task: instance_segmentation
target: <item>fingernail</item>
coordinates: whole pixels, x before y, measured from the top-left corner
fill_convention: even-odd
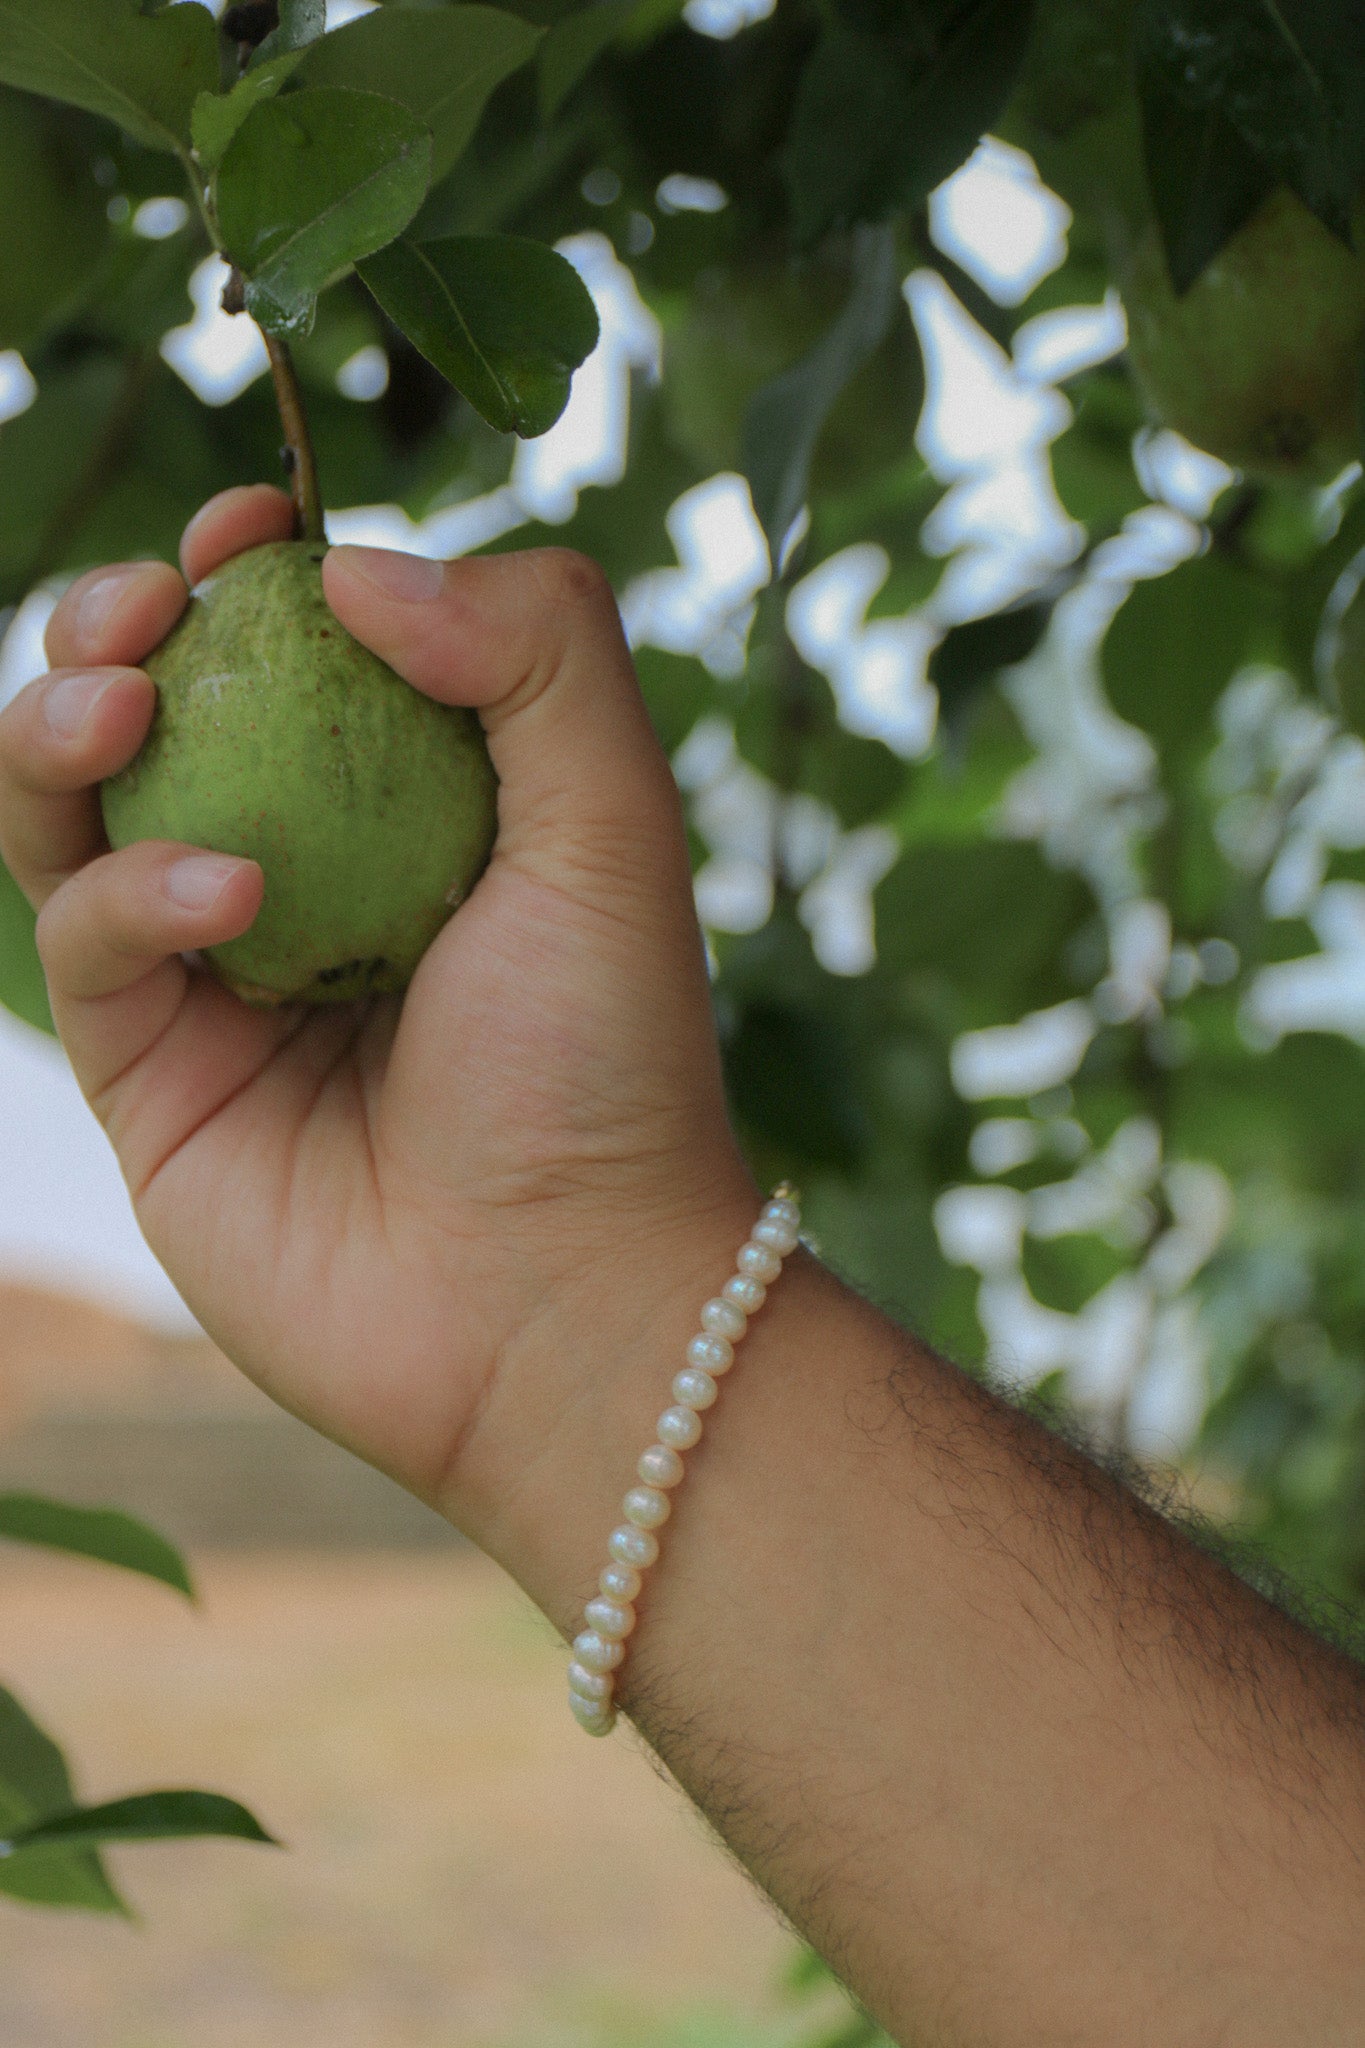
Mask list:
[[[97,638],[123,595],[134,572],[126,568],[110,572],[100,577],[84,590],[78,602],[74,625],[77,636],[86,642]]]
[[[166,872],[164,884],[167,895],[181,907],[194,911],[205,911],[217,901],[227,884],[245,863],[237,859],[195,854],[176,861]]]
[[[98,701],[116,678],[114,673],[96,671],[64,674],[53,679],[43,693],[43,711],[50,728],[62,740],[71,740],[78,736]]]
[[[347,571],[368,582],[386,597],[406,602],[429,602],[438,595],[444,584],[444,564],[434,559],[370,547],[347,545],[332,551]]]

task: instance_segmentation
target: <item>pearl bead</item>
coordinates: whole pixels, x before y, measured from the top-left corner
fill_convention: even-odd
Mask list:
[[[752,1315],[764,1305],[767,1289],[759,1280],[747,1275],[737,1274],[725,1281],[721,1295],[748,1316]]]
[[[593,1672],[575,1661],[568,1666],[567,1679],[570,1691],[579,1697],[602,1704],[611,1700],[614,1689],[614,1680],[610,1675]]]
[[[584,1609],[584,1618],[597,1633],[611,1640],[622,1640],[630,1635],[636,1623],[635,1609],[630,1605],[601,1596],[590,1601]]]
[[[637,1464],[637,1471],[641,1479],[654,1486],[673,1487],[681,1481],[685,1469],[683,1461],[676,1451],[662,1444],[654,1444],[643,1452]]]
[[[785,1220],[764,1217],[754,1226],[751,1236],[754,1241],[769,1247],[784,1257],[794,1251],[798,1242],[797,1230]]]
[[[724,1337],[732,1342],[744,1336],[746,1326],[746,1318],[742,1310],[722,1297],[714,1297],[703,1306],[700,1319],[703,1328],[707,1333]]]
[[[673,1379],[672,1392],[677,1402],[683,1407],[694,1410],[708,1409],[715,1401],[718,1393],[716,1381],[709,1373],[690,1367],[679,1372]]]
[[[741,1247],[736,1258],[736,1264],[740,1272],[768,1285],[776,1281],[782,1271],[782,1261],[778,1254],[767,1245],[750,1240]]]
[[[666,1492],[655,1487],[642,1485],[630,1489],[623,1498],[622,1510],[627,1520],[636,1526],[649,1530],[661,1526],[668,1518],[671,1511],[671,1502]]]
[[[571,1691],[569,1695],[569,1708],[581,1727],[592,1736],[606,1736],[612,1732],[616,1717],[614,1709],[589,1700]]]
[[[575,1637],[572,1646],[574,1656],[578,1664],[592,1671],[606,1673],[615,1670],[622,1662],[625,1654],[623,1645],[620,1641],[608,1639],[595,1631],[583,1631]]]
[[[678,1405],[665,1410],[658,1420],[656,1431],[661,1443],[677,1449],[686,1449],[695,1444],[702,1436],[702,1423],[697,1413],[689,1407]]]
[[[734,1348],[725,1337],[707,1334],[694,1337],[688,1345],[687,1357],[690,1364],[715,1376],[722,1374],[730,1368],[734,1361]]]
[[[674,1403],[657,1418],[657,1440],[640,1455],[636,1470],[641,1483],[628,1489],[621,1506],[625,1519],[607,1539],[611,1561],[599,1574],[599,1593],[584,1608],[585,1629],[575,1637],[568,1675],[570,1709],[581,1726],[593,1736],[609,1735],[616,1722],[613,1674],[624,1657],[623,1643],[637,1625],[634,1603],[642,1588],[641,1572],[658,1560],[659,1546],[653,1531],[669,1518],[672,1504],[666,1489],[676,1486],[685,1474],[680,1452],[699,1442],[704,1430],[700,1414],[718,1399],[717,1378],[734,1364],[734,1345],[745,1335],[748,1318],[761,1309],[785,1259],[800,1242],[800,1208],[785,1190],[769,1200],[736,1257],[736,1270],[700,1311],[701,1332],[687,1344],[687,1366],[673,1377]]]
[[[608,1550],[614,1559],[643,1570],[653,1565],[659,1556],[658,1540],[649,1531],[627,1524],[615,1528],[608,1540]]]

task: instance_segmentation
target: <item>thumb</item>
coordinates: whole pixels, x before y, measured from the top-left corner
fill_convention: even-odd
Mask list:
[[[548,548],[444,563],[380,549],[338,545],[323,560],[324,593],[342,625],[425,694],[480,711],[499,781],[499,837],[503,852],[638,852],[659,842],[666,819],[679,816],[676,786],[645,707],[610,585],[595,562],[568,549]]]

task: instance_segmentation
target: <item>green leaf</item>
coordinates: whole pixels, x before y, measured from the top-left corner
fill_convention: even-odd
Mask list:
[[[643,645],[635,650],[635,663],[646,704],[662,746],[672,756],[703,714],[716,708],[718,697],[717,681],[696,657],[676,654]]]
[[[315,296],[356,263],[394,238],[414,215],[427,189],[431,158],[431,135],[407,109],[378,94],[324,86],[258,105],[247,117],[218,169],[214,183],[218,216],[228,254],[246,275],[248,308],[266,329],[287,334],[309,325]]]
[[[1072,399],[1076,414],[1072,424],[1051,446],[1051,464],[1056,491],[1067,514],[1091,528],[1093,537],[1118,530],[1125,519],[1150,501],[1135,472],[1133,461],[1134,436],[1145,424],[1141,401],[1126,370],[1110,364],[1083,378]]]
[[[783,162],[791,202],[793,235],[807,244],[832,227],[915,208],[964,161],[1003,108],[1026,49],[1033,10],[1029,0],[965,0],[942,25],[928,56],[918,42],[908,51],[897,36],[872,34],[836,19],[827,26],[801,75]]]
[[[53,1034],[54,1028],[48,999],[45,978],[34,940],[35,913],[4,865],[0,862],[0,1002],[14,1014],[36,1028]]]
[[[433,138],[432,181],[446,175],[472,138],[487,99],[497,85],[533,55],[544,31],[516,16],[491,7],[472,5],[421,10],[387,7],[363,16],[328,35],[308,53],[301,75],[308,86],[358,87],[396,99],[430,130]]]
[[[82,328],[124,350],[155,350],[168,330],[192,321],[194,313],[189,291],[189,280],[203,258],[203,246],[191,227],[161,240],[148,240],[126,223],[116,227],[103,259],[90,281],[90,296],[81,312]]]
[[[148,1525],[118,1510],[71,1505],[32,1494],[0,1492],[0,1538],[53,1548],[116,1565],[156,1579],[193,1598],[193,1589],[183,1558],[175,1546]]]
[[[1300,0],[1296,6],[1268,0],[1140,0],[1133,20],[1139,79],[1145,102],[1159,106],[1162,99],[1175,100],[1192,115],[1211,117],[1215,138],[1222,122],[1233,126],[1245,147],[1240,166],[1224,141],[1214,145],[1214,166],[1205,173],[1216,188],[1225,188],[1223,203],[1253,181],[1247,153],[1274,182],[1283,179],[1326,226],[1350,243],[1352,210],[1362,166],[1360,139],[1351,132],[1365,86],[1365,43],[1357,11],[1322,0]],[[1170,125],[1158,112],[1159,130]],[[1185,166],[1170,164],[1171,177]]]
[[[741,462],[776,574],[782,544],[807,498],[812,460],[821,430],[833,406],[859,368],[881,344],[901,303],[900,276],[893,235],[887,227],[864,227],[855,238],[851,289],[842,311],[807,355],[759,389],[749,404],[743,428]]]
[[[209,174],[216,169],[242,124],[257,105],[275,96],[303,60],[304,48],[285,48],[267,63],[249,68],[227,94],[200,93],[193,110],[191,125],[194,148],[202,169]]]
[[[51,324],[81,301],[109,234],[105,196],[96,184],[87,155],[70,131],[70,118],[33,99],[0,89],[0,349],[28,347]]]
[[[74,1796],[62,1752],[9,1692],[0,1687],[0,1833],[21,1828],[48,1811],[70,1805]],[[94,1849],[84,1846],[56,1845],[25,1850],[0,1860],[0,1893],[34,1904],[74,1906],[99,1911],[127,1911],[110,1882]]]
[[[19,1794],[35,1808],[54,1808],[72,1803],[72,1791],[67,1768],[60,1749],[31,1718],[12,1695],[0,1687],[0,1781],[13,1793]]]
[[[1138,582],[1116,616],[1101,649],[1107,695],[1119,715],[1148,732],[1166,756],[1188,755],[1209,745],[1212,708],[1240,665],[1257,660],[1274,660],[1278,652],[1275,593],[1268,583],[1222,553],[1211,552],[1183,563],[1163,577]]]
[[[845,827],[855,828],[891,812],[904,791],[908,768],[881,740],[856,734],[842,726],[830,682],[787,649],[776,664],[756,650],[747,674],[743,700],[733,721],[739,753],[769,779],[788,783],[830,805]]]
[[[615,589],[623,589],[636,576],[676,559],[666,526],[667,515],[678,498],[707,474],[686,460],[667,431],[661,386],[644,385],[632,393],[626,473],[619,485],[586,487],[579,495],[576,511],[567,522],[527,522],[488,545],[497,552],[545,545],[570,547],[591,556],[603,569]]]
[[[870,1133],[853,1078],[857,1066],[833,1017],[768,1000],[749,1004],[724,1049],[727,1091],[742,1129],[798,1156],[803,1163],[847,1169],[855,1164]]]
[[[45,548],[45,536],[59,524],[87,469],[91,449],[105,430],[118,399],[119,375],[117,363],[105,356],[57,371],[40,379],[38,395],[27,410],[0,426],[0,605],[19,601],[32,584],[35,555]]]
[[[115,1842],[221,1836],[280,1846],[241,1804],[222,1795],[194,1790],[167,1790],[132,1796],[91,1807],[72,1806],[17,1829],[8,1839],[15,1850],[39,1843]]]
[[[278,25],[253,51],[248,64],[248,71],[270,66],[283,55],[301,52],[323,35],[326,25],[326,0],[280,0]]]
[[[783,1971],[783,1981],[789,1989],[799,1992],[823,1986],[835,1980],[833,1970],[815,1950],[803,1943]]]
[[[279,26],[254,49],[245,72],[227,94],[201,94],[192,112],[192,134],[195,151],[202,169],[210,174],[217,167],[240,127],[256,105],[276,96],[298,67],[310,46],[325,30],[325,0],[282,0]]]
[[[980,839],[974,841],[914,844],[874,893],[878,955],[889,973],[936,979],[956,993],[953,1030],[1005,1020],[1076,993],[1064,974],[1060,956],[1066,939],[1091,912],[1090,894],[1077,878],[1051,869],[1035,846],[1025,843]]]
[[[598,57],[613,42],[640,5],[640,0],[598,0],[565,16],[550,29],[540,47],[537,61],[539,106],[542,122],[549,122]]]
[[[942,721],[950,728],[956,728],[984,688],[1001,669],[1026,659],[1039,643],[1051,619],[1053,604],[1051,598],[1029,600],[998,613],[952,627],[928,660],[928,676],[939,692]]]
[[[18,600],[39,577],[87,567],[126,554],[174,559],[180,530],[196,506],[230,474],[250,473],[233,450],[214,455],[211,433],[222,417],[201,405],[153,352],[94,352],[86,334],[83,356],[72,365],[42,372],[37,399],[22,415],[0,427],[0,603]],[[149,268],[155,270],[158,245],[147,245]],[[145,279],[147,300],[154,305],[153,279]]]
[[[1148,181],[1175,292],[1184,293],[1274,188],[1276,176],[1247,145],[1220,103],[1192,109],[1155,74],[1145,78],[1142,100],[1144,145]]]
[[[216,26],[205,6],[182,4],[151,14],[133,0],[0,0],[0,81],[108,117],[149,148],[177,152],[189,144],[191,111],[200,92],[213,90],[219,76]]]
[[[452,237],[419,245],[403,239],[358,266],[362,278],[388,316],[494,428],[527,437],[544,433],[561,414],[568,399],[572,374],[596,346],[599,328],[593,300],[573,267],[544,244],[512,236]]]
[[[1021,1265],[1025,1280],[1036,1299],[1046,1306],[1071,1314],[1078,1313],[1112,1279],[1131,1265],[1131,1254],[1125,1249],[1115,1247],[1096,1234],[1077,1231],[1047,1241],[1028,1237],[1023,1245]]]

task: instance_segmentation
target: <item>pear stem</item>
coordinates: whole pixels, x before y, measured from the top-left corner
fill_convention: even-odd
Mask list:
[[[295,511],[296,537],[308,541],[323,541],[326,537],[315,455],[303,400],[293,361],[286,343],[268,332],[264,333],[285,440],[285,450]]]

